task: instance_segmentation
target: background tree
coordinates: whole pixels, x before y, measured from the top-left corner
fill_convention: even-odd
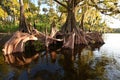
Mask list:
[[[48,22],[48,27],[52,21],[53,17],[49,15],[52,15],[51,10],[53,10],[55,15],[54,17],[56,20],[57,26],[62,26],[63,24],[66,25],[65,29],[64,27],[62,29],[64,33],[64,29],[71,31],[70,29],[73,27],[67,27],[67,21],[68,22],[69,22],[66,16],[68,15],[68,7],[70,8],[70,6],[68,6],[68,3],[72,5],[71,1],[72,2],[77,3],[77,6],[75,3],[74,8],[75,8],[73,12],[74,12],[76,26],[79,26],[79,24],[81,29],[83,24],[84,29],[89,30],[88,27],[90,28],[91,27],[91,28],[94,27],[89,25],[88,22],[92,23],[93,25],[95,24],[100,23],[101,19],[101,15],[99,14],[103,14],[113,16],[118,14],[119,12],[119,7],[118,0],[102,0],[104,1],[98,0],[38,0],[39,4],[39,6],[36,5],[33,1],[29,0],[24,0],[24,11],[26,19],[33,24],[34,21],[37,21],[37,25],[36,23],[38,29],[43,28],[44,28],[44,23],[42,23],[44,20],[43,16],[44,17],[45,15],[40,13],[43,11],[40,12],[40,6],[44,4],[47,4],[50,8],[48,10],[49,18],[46,19],[50,20]],[[14,29],[12,28],[17,27],[13,25],[18,25],[19,17],[20,17],[19,1],[17,0],[0,0],[0,7],[2,12],[1,15],[1,24],[5,24],[4,26],[9,25],[9,26],[5,28],[9,29]],[[8,16],[12,16],[10,17],[13,18],[14,21],[9,23],[13,24],[10,26],[8,21],[6,21],[6,19]],[[93,21],[93,23],[92,21],[93,18],[89,18],[90,15],[91,17],[91,8],[93,11],[94,15],[94,19],[96,19],[95,16],[97,17],[98,16],[97,20]],[[82,16],[84,12],[84,17],[82,20]],[[65,7],[66,5],[67,7],[67,8]],[[5,14],[3,12],[4,10]],[[53,7],[54,4],[54,9]],[[14,22],[15,24],[12,23]],[[90,10],[90,14],[89,12]],[[2,26],[4,25],[0,25]],[[87,24],[88,26],[86,26]],[[40,29],[42,30],[44,29]],[[58,3],[55,3],[56,2]],[[62,4],[64,5],[61,5]],[[89,20],[91,21],[88,21]]]
[[[23,0],[19,0],[20,8],[20,19],[19,26],[19,30],[25,32],[31,32],[27,30],[29,30],[29,28],[27,26],[26,20],[24,14],[24,5]]]
[[[23,31],[23,32],[28,32],[28,33],[31,33],[32,30],[32,26],[30,25],[30,23],[28,25],[26,21],[26,17],[24,12],[25,10],[24,10],[24,3],[23,3],[23,0],[19,0],[19,3],[20,3],[20,24],[19,24],[20,29],[19,30]],[[27,18],[31,18],[31,16],[36,16],[36,14],[37,12],[36,11],[37,11],[37,8],[34,6],[34,4],[30,2],[29,2],[28,10],[29,10],[29,12],[31,12],[31,15],[28,15],[28,17]],[[35,11],[36,13],[34,13]],[[27,9],[26,10],[27,10]],[[30,17],[29,17],[30,16]],[[34,20],[34,19],[33,19]]]
[[[62,6],[67,9],[67,13],[68,15],[65,23],[64,26],[66,26],[67,29],[67,26],[70,28],[66,30],[71,31],[71,30],[69,30],[69,29],[72,29],[73,26],[72,26],[73,25],[72,22],[76,22],[76,18],[74,19],[74,18],[71,18],[72,15],[75,16],[76,13],[75,12],[79,12],[75,10],[81,10],[82,11],[81,13],[84,13],[86,9],[87,10],[88,9],[89,10],[91,7],[94,11],[98,11],[101,12],[102,14],[105,14],[105,15],[114,15],[119,13],[119,9],[118,9],[118,1],[117,0],[103,0],[102,2],[101,0],[62,0],[62,1],[54,0],[56,2]],[[72,25],[70,25],[69,23],[71,22]],[[77,7],[79,7],[79,9],[76,9]],[[75,27],[75,23],[74,23],[74,27]],[[88,14],[85,14],[85,16]],[[69,24],[69,26],[67,24]],[[88,11],[89,14],[89,11]],[[99,14],[100,15],[100,13]],[[70,14],[72,14],[70,15]],[[98,13],[98,12],[97,12]],[[97,16],[96,16],[97,17]],[[99,16],[98,16],[99,17]],[[71,19],[70,18],[71,18]],[[71,27],[70,26],[71,26]],[[65,29],[64,30],[65,30]]]

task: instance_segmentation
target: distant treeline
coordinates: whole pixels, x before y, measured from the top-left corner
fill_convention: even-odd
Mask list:
[[[113,31],[113,33],[120,33],[120,28],[114,28]]]

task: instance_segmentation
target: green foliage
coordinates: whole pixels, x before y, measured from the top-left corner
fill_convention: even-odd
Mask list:
[[[41,51],[45,50],[45,48],[44,44],[43,44],[39,41],[35,41],[34,44],[36,51]]]
[[[7,14],[0,6],[0,19],[2,19],[7,16]]]
[[[65,9],[63,6],[58,6],[58,8],[59,12],[66,13],[67,13],[66,7]]]
[[[14,32],[18,29],[18,25],[16,25],[10,24],[12,25],[6,24],[8,25],[0,25],[0,32],[5,32],[6,33],[10,32]]]
[[[37,23],[36,26],[37,29],[42,32],[45,32],[46,27],[47,27],[47,31],[50,32],[50,24],[42,23]]]
[[[53,3],[57,1],[55,0],[38,0],[38,6],[35,5],[33,1],[29,0],[24,0],[25,17],[26,17],[28,22],[33,24],[33,22],[37,21],[36,26],[37,24],[37,29],[41,31],[45,31],[45,27],[47,27],[49,33],[50,25],[54,20],[56,23],[57,27],[58,27],[62,26],[65,22],[67,14],[67,10],[64,6],[60,5],[56,5],[56,9],[53,8],[53,4],[54,5],[58,3]],[[109,31],[109,27],[108,29],[106,23],[101,23],[101,19],[100,12],[103,13],[109,12],[116,13],[117,5],[117,0],[102,0],[104,1],[96,0],[84,0],[82,3],[81,0],[75,0],[76,2],[74,3],[79,3],[81,4],[77,4],[75,11],[75,15],[78,23],[81,19],[82,14],[85,13],[84,21],[84,27],[86,30],[90,30],[90,29],[94,31],[97,30],[95,31],[105,32]],[[18,26],[16,26],[16,24],[18,25],[20,11],[19,7],[20,7],[18,0],[8,0],[10,1],[4,0],[0,0],[0,13],[1,11],[0,18],[0,32],[11,32],[17,30]],[[42,4],[49,4],[47,5],[51,7],[49,9],[44,7],[43,11],[46,13],[44,14],[40,14],[39,11],[40,11],[39,9]],[[14,18],[14,23],[10,24],[6,21],[5,20],[8,15],[12,16],[13,20]],[[57,0],[58,1],[64,5],[69,7],[67,3],[69,1],[67,0]],[[107,9],[105,11],[104,7],[105,8]],[[103,6],[104,8],[102,8]],[[112,10],[114,11],[111,11]]]

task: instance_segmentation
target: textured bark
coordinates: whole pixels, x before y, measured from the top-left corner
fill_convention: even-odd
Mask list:
[[[31,34],[19,31],[18,31],[15,33],[13,35],[5,44],[3,48],[3,54],[5,59],[5,63],[6,62],[9,64],[23,65],[28,64],[33,60],[37,58],[38,56],[39,58],[39,54],[38,53],[36,54],[37,51],[32,50],[34,51],[31,52],[35,53],[35,54],[29,57],[24,54],[25,52],[25,44],[27,41],[31,41],[31,40],[33,41],[38,40],[42,43],[44,44],[45,43],[46,35],[40,32],[35,29],[34,29]],[[62,41],[62,39],[56,39],[50,36],[47,36],[47,40],[48,46],[51,42],[56,41]],[[30,48],[28,49],[34,49],[34,47]],[[28,55],[28,50],[27,53]]]
[[[29,41],[30,40],[38,40],[36,39],[38,38],[33,35],[31,35],[27,33],[23,33],[19,31],[15,32],[17,33],[13,33],[15,34],[5,43],[3,51],[4,53],[4,55],[8,55],[13,53],[22,52],[24,51],[24,46],[25,42]]]
[[[84,21],[85,13],[83,13],[82,16],[79,27],[84,31]]]
[[[68,13],[67,18],[65,23],[62,27],[61,32],[62,30],[62,34],[63,32],[65,36],[64,35],[65,41],[66,42],[71,40],[66,39],[69,38],[67,36],[72,33],[75,33],[75,36],[73,42],[74,40],[74,44],[76,44],[81,45],[79,44],[87,45],[87,40],[85,38],[85,34],[82,30],[78,28],[76,24],[75,13],[75,7],[73,6],[72,8],[68,8]],[[71,3],[71,5],[69,4],[71,7],[72,5]],[[69,42],[68,42],[68,43],[72,44]]]
[[[29,34],[32,30],[31,26],[29,25],[27,25],[27,23],[24,13],[24,5],[23,0],[19,0],[20,8],[20,19],[19,26],[19,30],[23,32],[28,32]]]
[[[74,43],[75,37],[75,33],[71,33],[73,34],[70,34],[66,41],[65,43],[64,41],[63,49],[64,47],[67,48],[74,49]]]
[[[30,40],[38,40],[36,39],[38,38],[33,35],[27,34],[29,33],[25,33],[18,31],[15,33],[14,34],[7,42],[6,42],[4,46],[3,51],[4,58],[6,63],[10,64],[23,65],[30,63],[30,62],[39,56],[39,54],[34,54],[36,55],[29,57],[31,58],[25,58],[24,54],[22,53],[26,50],[24,50],[25,46],[25,43]]]
[[[104,42],[102,38],[102,34],[98,32],[88,32],[90,33],[86,33],[86,38],[89,44],[93,44],[97,43],[104,44]]]
[[[67,7],[65,7],[67,10],[67,16],[65,24],[62,26],[61,31],[62,32],[64,37],[66,40],[65,41],[69,39],[66,39],[69,34],[74,33],[75,33],[75,37],[73,38],[76,39],[72,41],[76,41],[73,43],[78,44],[85,44],[86,46],[87,42],[85,38],[84,32],[78,28],[77,29],[75,14],[76,10],[75,12],[77,5],[80,1],[78,1],[78,2],[74,0],[69,0],[71,1],[66,1],[67,5]],[[58,2],[56,0],[54,1]],[[60,4],[59,2],[58,4]],[[82,19],[81,21],[83,21]],[[84,17],[83,18],[84,20]]]
[[[58,30],[57,30],[55,22],[53,21],[52,25],[51,23],[50,35],[52,37],[54,37]]]
[[[75,16],[74,9],[70,10],[71,9],[68,9],[68,13],[67,18],[65,23],[62,27],[61,31],[64,33],[69,33],[73,32],[74,29],[76,29],[76,21]]]

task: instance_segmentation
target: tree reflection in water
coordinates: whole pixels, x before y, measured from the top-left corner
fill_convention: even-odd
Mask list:
[[[103,65],[107,63],[107,59],[104,58],[106,57],[102,58],[95,58],[92,49],[93,51],[93,47],[87,47],[83,49],[81,53],[81,56],[76,55],[76,60],[72,61],[71,57],[73,56],[69,54],[69,51],[67,55],[67,53],[64,53],[64,57],[62,56],[59,61],[59,62],[64,69],[64,75],[63,80],[96,80],[100,79],[101,80],[105,80],[104,76],[105,72],[105,67],[104,69],[105,65]],[[106,61],[106,62],[103,60],[101,59],[105,59]]]
[[[48,61],[46,60],[46,56],[41,56],[45,54],[46,53],[41,53],[41,55],[38,60],[37,62],[33,62],[26,67],[25,67],[18,69],[11,67],[13,68],[6,66],[0,66],[0,69],[3,69],[0,73],[0,77],[1,76],[3,80],[4,79],[9,80],[8,78],[12,78],[12,80],[20,80],[24,79],[29,80],[106,80],[106,77],[104,76],[106,72],[105,70],[105,66],[110,63],[110,59],[109,59],[105,57],[95,57],[93,52],[93,48],[89,47],[87,47],[83,49],[80,57],[77,53],[75,56],[75,59],[73,60],[71,59],[73,55],[68,53],[72,52],[69,50],[63,51],[63,50],[60,52],[56,52],[54,51],[49,54],[48,55]],[[5,73],[5,75],[1,75],[2,73],[1,72]],[[8,68],[10,69],[8,70],[7,70]]]

